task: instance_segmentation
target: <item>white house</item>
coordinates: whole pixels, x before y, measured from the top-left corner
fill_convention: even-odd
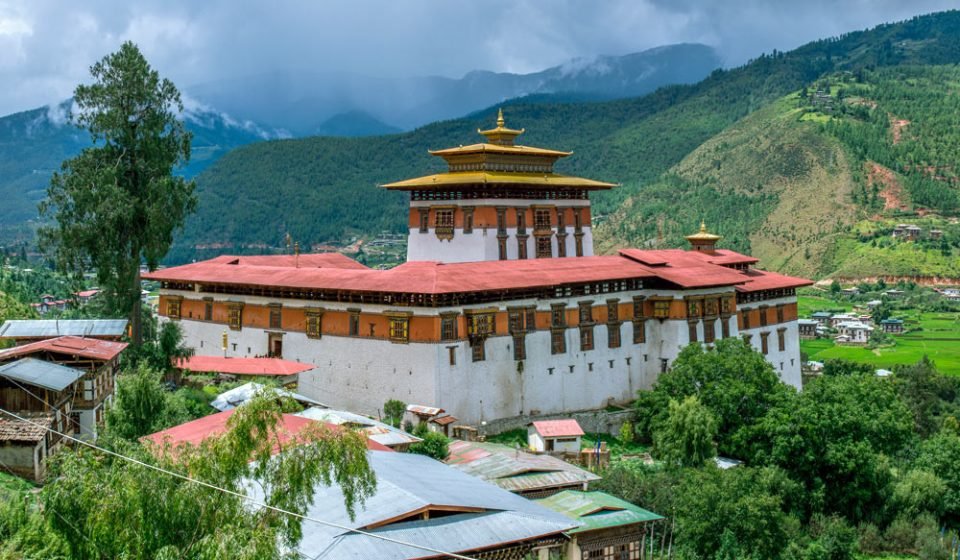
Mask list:
[[[869,340],[873,327],[859,321],[855,322],[844,322],[837,325],[838,335],[835,340],[839,343],[854,344],[866,344]]]
[[[579,453],[581,448],[581,437],[585,434],[577,421],[573,419],[565,419],[561,420],[550,420],[533,422],[528,427],[528,442],[530,449],[536,452],[562,452]]]

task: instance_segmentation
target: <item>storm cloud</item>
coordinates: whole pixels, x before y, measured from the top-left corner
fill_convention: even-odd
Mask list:
[[[68,98],[76,84],[87,79],[89,66],[127,39],[137,42],[154,67],[182,87],[277,71],[345,72],[388,77],[434,75],[457,77],[473,69],[516,72],[533,72],[578,57],[624,54],[670,43],[699,42],[716,47],[729,67],[774,49],[787,50],[812,40],[953,7],[955,2],[944,0],[808,0],[803,2],[780,0],[483,0],[357,0],[338,2],[211,0],[202,2],[175,0],[54,2],[45,0],[0,1],[0,114],[38,107]]]

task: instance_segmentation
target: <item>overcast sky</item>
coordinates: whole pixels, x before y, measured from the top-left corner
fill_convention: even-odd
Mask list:
[[[627,53],[676,42],[702,42],[716,47],[728,65],[736,65],[772,49],[788,50],[808,41],[955,6],[956,0],[348,0],[340,1],[294,0],[149,0],[137,1],[73,0],[0,0],[0,115],[41,106],[67,98],[77,83],[86,79],[90,65],[129,38],[137,43],[155,68],[183,89],[193,84],[274,70],[350,71],[370,75],[440,75],[458,77],[473,69],[518,72],[536,71],[576,57]]]

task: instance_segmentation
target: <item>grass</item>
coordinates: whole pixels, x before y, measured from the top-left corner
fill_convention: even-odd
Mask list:
[[[837,311],[848,312],[852,310],[852,305],[848,303],[842,303],[834,301],[824,296],[812,295],[798,295],[798,313],[800,317],[809,317],[813,312],[820,311]]]
[[[633,442],[625,443],[615,436],[601,434],[600,438],[607,446],[611,453],[611,459],[617,459],[624,455],[634,455],[649,452],[649,446]],[[528,445],[526,429],[519,428],[488,437],[486,441],[507,445],[513,447],[519,445],[522,449],[526,449]],[[582,438],[582,449],[591,449],[595,447],[597,439],[592,434]]]
[[[35,486],[31,483],[14,475],[4,472],[0,472],[0,498],[13,494],[21,494],[32,490]]]

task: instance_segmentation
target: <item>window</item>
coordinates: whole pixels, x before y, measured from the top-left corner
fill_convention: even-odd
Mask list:
[[[506,217],[505,215],[506,209],[501,207],[496,208],[497,216],[497,231],[498,235],[504,236],[507,234],[506,225]]]
[[[233,330],[240,330],[242,327],[242,314],[243,304],[238,302],[229,303],[228,312],[228,318],[229,328]]]
[[[654,317],[658,319],[664,319],[669,318],[670,314],[670,300],[654,300]]]
[[[269,307],[269,328],[274,329],[281,329],[282,321],[282,308],[280,304],[271,304]]]
[[[447,315],[441,315],[441,340],[446,341],[457,340],[457,315],[453,314],[449,314]]]
[[[322,312],[315,310],[306,310],[306,337],[317,339],[321,338],[321,324]]]
[[[777,323],[783,323],[784,321],[784,305],[780,304],[776,306],[776,319]]]
[[[743,309],[741,314],[743,329],[746,330],[751,328],[750,323],[750,309]]]
[[[761,341],[761,350],[764,355],[767,355],[769,351],[768,340],[769,333],[767,332],[760,333]]]
[[[206,298],[204,308],[204,320],[209,321],[213,321],[213,302],[211,298]]]
[[[556,328],[551,330],[551,354],[562,354],[566,352],[565,337],[565,330],[561,328]]]
[[[701,302],[697,300],[687,300],[687,313],[688,317],[700,317],[702,309],[701,308]]]
[[[706,299],[705,302],[705,307],[704,312],[706,316],[716,316],[718,313],[718,299]]]
[[[94,386],[94,381],[91,379],[83,379],[83,399],[89,401],[93,400],[96,396],[96,392]]]
[[[567,325],[566,318],[566,307],[562,304],[556,304],[551,306],[551,326],[556,327],[564,327]]]
[[[540,237],[536,237],[536,258],[552,258],[552,239],[547,236],[542,236]]]
[[[782,329],[778,329],[778,348],[780,352],[785,352],[785,333],[786,329],[780,328]]]
[[[576,232],[582,231],[583,223],[583,219],[581,209],[577,208],[573,208],[574,218],[574,228]]]
[[[732,301],[733,302],[732,298],[721,298],[721,314],[728,314],[732,313],[733,307]]]
[[[536,330],[536,307],[530,307],[526,309],[526,322],[525,326],[527,332],[532,332]]]
[[[661,358],[660,363],[660,372],[662,373],[666,373],[669,369],[669,360],[664,358]]]
[[[391,341],[396,342],[405,343],[409,342],[409,326],[410,316],[389,316],[389,337]]]
[[[454,209],[450,208],[439,208],[435,210],[435,233],[439,239],[452,239],[454,230]]]
[[[552,228],[551,209],[539,208],[534,211],[534,229],[537,231],[550,231]]]
[[[693,343],[698,341],[698,336],[697,327],[698,321],[689,321],[688,324],[688,330],[689,342]]]
[[[418,208],[419,214],[419,233],[427,233],[429,230],[429,208]]]
[[[753,336],[750,334],[741,334],[741,337],[744,343],[749,346],[752,345],[752,340]]]
[[[704,321],[704,341],[707,343],[713,343],[716,337],[715,332],[715,319],[708,319]]]
[[[507,255],[506,238],[502,237],[498,239],[498,256],[499,260],[507,260]]]
[[[583,256],[583,240],[582,235],[575,235],[575,253],[577,257]]]
[[[472,337],[485,337],[495,332],[495,312],[483,312],[481,313],[472,313],[468,314],[468,334]]]
[[[521,235],[526,233],[526,209],[520,208],[516,208],[517,234]]]
[[[181,315],[181,307],[182,297],[170,297],[167,301],[167,314],[168,318],[173,319],[179,319]]]
[[[635,296],[633,299],[633,318],[635,319],[644,318],[644,306],[645,296]]]
[[[645,326],[646,322],[642,319],[638,319],[633,321],[633,340],[634,344],[640,344],[645,343]]]
[[[557,209],[557,228],[558,232],[564,232],[566,228],[565,222],[566,222],[566,209]]]
[[[463,233],[467,234],[472,233],[473,229],[474,215],[474,207],[462,207],[463,217]]]
[[[81,434],[81,414],[78,412],[70,412],[70,422],[73,429],[74,434]]]
[[[524,324],[526,315],[524,310],[520,309],[513,309],[508,311],[508,329],[511,334],[515,335],[523,333],[525,331]]]
[[[521,335],[514,336],[514,360],[519,361],[526,359],[525,346],[525,336],[521,334]]]
[[[518,259],[527,259],[527,242],[528,236],[517,234],[518,250]]]
[[[729,318],[725,317],[721,317],[721,326],[722,338],[729,338],[730,334],[729,322]]]
[[[359,336],[360,314],[360,309],[348,309],[349,316],[348,321],[348,336]]]
[[[593,322],[592,307],[592,302],[581,302],[578,304],[579,308],[579,324],[589,324]]]
[[[759,323],[761,327],[767,326],[768,322],[767,312],[769,308],[766,306],[760,306],[759,311]]]
[[[580,351],[586,351],[593,350],[594,348],[593,325],[589,326],[582,326],[580,329]]]
[[[477,340],[472,343],[471,347],[472,361],[476,362],[485,360],[485,340]]]
[[[558,257],[563,258],[567,256],[566,238],[566,234],[557,234],[557,241]]]
[[[456,347],[454,346],[448,346],[449,364],[452,366],[456,365]]]
[[[608,339],[608,348],[619,348],[621,344],[621,327],[619,323],[612,323],[607,325]]]

